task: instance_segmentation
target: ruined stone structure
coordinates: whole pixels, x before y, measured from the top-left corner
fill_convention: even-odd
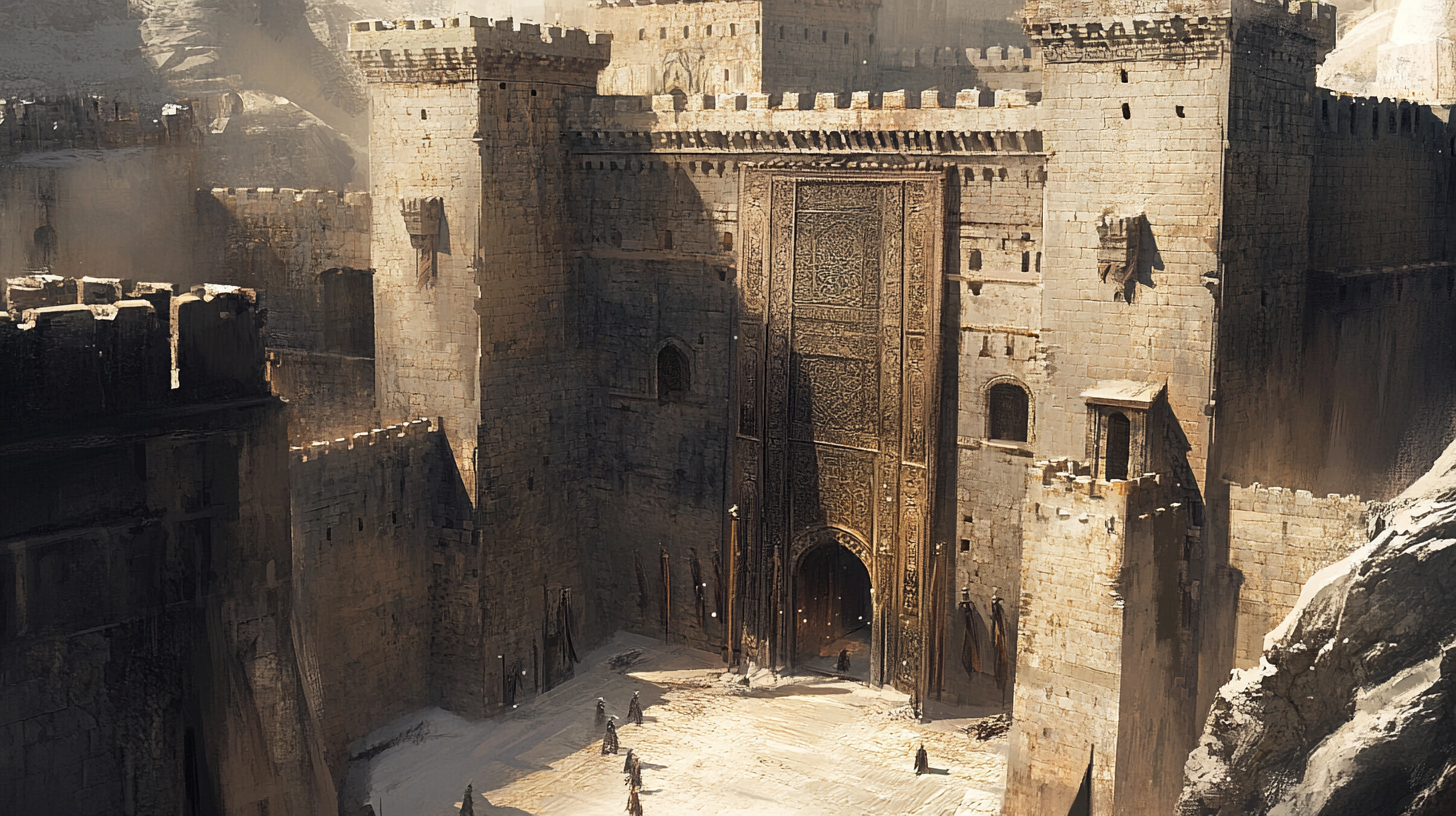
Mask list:
[[[228,276],[265,289],[274,390],[291,398],[296,447],[289,474],[301,660],[320,763],[349,805],[350,759],[369,755],[368,732],[392,716],[427,703],[482,716],[571,676],[577,653],[620,627],[719,652],[729,665],[802,669],[848,638],[868,647],[870,680],[927,699],[1005,707],[1015,715],[1006,814],[1063,813],[1082,793],[1094,813],[1171,813],[1186,757],[1216,690],[1293,604],[1298,583],[1350,550],[1368,500],[1388,499],[1426,469],[1455,433],[1451,128],[1430,109],[1402,101],[1346,98],[1315,87],[1315,67],[1334,42],[1330,6],[1235,0],[1179,9],[1115,0],[1031,2],[1024,11],[1031,52],[876,55],[873,5],[760,1],[596,6],[601,35],[470,17],[354,23],[350,48],[372,94],[370,194],[218,190],[200,197],[208,251]],[[12,292],[12,308],[82,302],[93,284],[46,277]]]

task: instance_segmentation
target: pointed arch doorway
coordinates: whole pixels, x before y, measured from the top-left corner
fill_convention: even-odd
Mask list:
[[[859,552],[864,550],[862,543],[849,534],[840,531],[822,530],[800,539],[793,582],[792,608],[795,612],[792,650],[794,666],[799,669],[848,677],[864,682],[871,682],[873,662],[880,652],[875,648],[877,629],[874,612],[873,582],[866,564]],[[847,671],[838,664],[842,653],[848,660]]]

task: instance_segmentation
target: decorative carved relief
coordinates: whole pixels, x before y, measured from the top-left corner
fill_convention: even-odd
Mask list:
[[[872,586],[875,585],[868,549],[863,540],[848,532],[827,528],[816,528],[797,535],[791,545],[790,562],[797,568],[799,563],[808,552],[824,544],[836,543],[844,547],[865,563],[872,580]]]
[[[891,555],[891,546],[897,542],[897,536],[899,513],[898,487],[900,480],[898,455],[888,454],[881,457],[877,492],[880,498],[876,503],[880,516],[876,539],[877,543],[877,552],[882,555]]]
[[[910,690],[918,680],[922,626],[922,572],[929,521],[929,486],[939,365],[937,341],[943,182],[933,173],[752,168],[744,172],[740,203],[745,245],[740,285],[745,309],[739,346],[739,444],[762,452],[758,482],[739,472],[740,504],[748,507],[746,493],[758,488],[762,538],[748,583],[761,587],[754,642],[787,637],[780,623],[799,554],[826,535],[843,537],[842,544],[864,559],[879,588],[876,598],[896,611],[874,635],[890,669],[876,678]]]
[[[854,212],[873,215],[877,220],[881,211],[880,191],[884,188],[884,184],[859,183],[839,181],[805,181],[799,185],[797,208],[800,212],[815,211]]]
[[[739,359],[739,403],[738,434],[754,438],[760,434],[758,413],[761,397],[760,369],[762,360],[760,347],[759,328],[757,324],[741,326],[738,351]]]
[[[895,667],[895,676],[901,688],[914,688],[918,680],[921,649],[921,634],[919,622],[912,620],[901,621],[899,643],[899,654],[903,656]]]
[[[796,531],[829,525],[847,527],[868,539],[872,532],[872,516],[874,467],[872,454],[838,448],[799,443],[791,444],[791,464],[794,475],[791,491],[793,525]]]
[[[925,337],[909,335],[907,339],[905,399],[908,422],[904,455],[906,460],[922,464],[926,463],[927,447],[927,386],[923,363],[926,347]]]
[[[918,614],[919,604],[921,554],[924,547],[927,524],[926,502],[927,494],[926,472],[916,467],[904,467],[901,471],[903,480],[902,493],[902,510],[903,528],[901,537],[903,542],[904,562],[903,601],[905,610],[910,614]]]
[[[1122,298],[1131,300],[1139,263],[1140,240],[1146,217],[1141,214],[1130,216],[1119,216],[1108,210],[1103,213],[1097,223],[1099,242],[1097,257],[1099,277],[1104,282],[1112,282],[1118,287],[1114,299]]]
[[[794,389],[790,432],[794,438],[877,448],[879,403],[878,371],[874,361],[837,357],[798,355],[791,374]]]
[[[796,218],[793,301],[797,304],[824,304],[852,307],[872,307],[878,306],[880,221],[874,214],[837,212],[799,212]]]
[[[417,254],[417,284],[424,285],[434,280],[437,272],[437,258],[438,242],[443,214],[443,199],[438,197],[401,199],[401,211],[406,230],[410,237],[411,244]]]

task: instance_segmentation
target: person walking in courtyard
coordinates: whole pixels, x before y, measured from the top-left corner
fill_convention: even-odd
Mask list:
[[[633,749],[629,749],[625,760],[623,774],[630,774],[635,755]]]
[[[599,697],[596,704],[595,717],[595,726],[599,729],[604,725],[606,721],[605,702],[604,698]]]
[[[643,808],[641,804],[637,787],[629,787],[629,792],[626,812],[632,816],[643,816]]]
[[[850,672],[850,659],[848,649],[843,649],[839,654],[836,664],[836,671],[842,674]]]
[[[917,776],[925,774],[929,772],[928,755],[922,743],[915,754],[915,772]]]
[[[628,782],[629,786],[639,789],[643,787],[641,772],[642,763],[640,757],[633,755],[629,750],[628,767]]]
[[[643,724],[643,714],[639,698],[640,692],[634,692],[629,708],[626,721],[639,725]]]
[[[602,755],[610,754],[615,755],[618,753],[619,745],[614,716],[609,718],[606,727],[606,731],[602,745]]]

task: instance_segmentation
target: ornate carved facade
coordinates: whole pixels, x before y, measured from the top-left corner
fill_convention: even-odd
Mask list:
[[[933,172],[795,171],[754,168],[744,171],[741,188],[747,240],[739,280],[741,307],[734,470],[737,503],[746,510],[742,568],[746,571],[744,647],[750,660],[784,666],[795,652],[792,620],[794,575],[805,555],[820,546],[838,543],[864,561],[875,591],[870,680],[923,694],[928,615],[922,607],[931,552],[929,537],[937,405],[939,296],[929,281],[939,279],[945,195],[943,174]]]

